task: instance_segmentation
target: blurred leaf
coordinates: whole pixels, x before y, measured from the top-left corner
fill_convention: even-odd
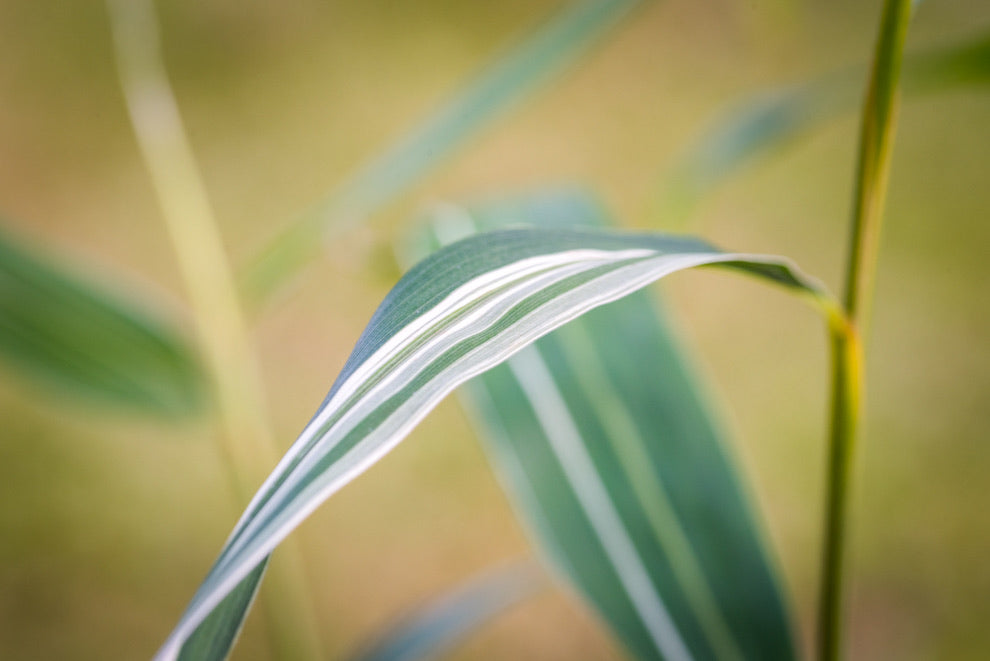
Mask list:
[[[829,74],[817,80],[794,87],[762,92],[725,114],[713,124],[679,161],[667,177],[658,215],[666,228],[679,223],[716,187],[757,157],[809,132],[817,126],[857,107],[862,96],[862,82],[867,72],[865,65]],[[908,94],[921,95],[990,83],[990,32],[964,43],[909,56],[904,61],[904,89]]]
[[[766,278],[809,298],[831,313],[835,308],[818,286],[781,258],[722,252],[697,239],[650,233],[631,234],[573,230],[529,230],[495,232],[474,236],[444,248],[414,267],[391,291],[372,318],[320,409],[253,499],[222,550],[219,557],[157,657],[175,659],[191,634],[215,608],[275,547],[321,503],[391,450],[445,395],[465,381],[497,365],[533,341],[587,311],[639,289],[669,273],[694,266],[717,265]],[[684,645],[678,637],[655,642],[676,652]]]
[[[244,275],[244,286],[249,298],[256,301],[262,300],[319,252],[328,232],[341,229],[359,222],[416,183],[467,140],[549,81],[590,47],[606,30],[615,25],[639,0],[588,0],[570,5],[545,26],[503,56],[437,111],[381,155],[340,185],[332,194],[289,228],[265,249]]]
[[[189,349],[173,329],[127,300],[67,271],[57,263],[58,258],[25,248],[4,231],[0,231],[0,353],[8,365],[67,393],[104,401],[123,408],[173,416],[190,414],[202,405],[203,390],[200,371]]]
[[[639,659],[661,658],[656,641],[671,635],[656,628],[660,622],[677,631],[693,658],[793,659],[794,649],[785,606],[742,485],[682,348],[648,294],[640,291],[583,315],[464,386],[459,393],[473,416],[507,490],[557,572],[569,581]],[[483,231],[525,219],[542,227],[569,225],[601,226],[608,221],[599,204],[577,191],[561,191],[483,205],[460,217],[459,230],[450,214],[438,217],[440,235],[471,232],[471,219]]]
[[[986,32],[963,43],[923,53],[905,55],[903,64],[902,81],[905,91],[912,94],[921,94],[937,92],[975,85],[985,85],[990,83],[990,32]]]
[[[412,661],[437,657],[483,624],[547,586],[537,566],[526,563],[519,563],[487,572],[432,603],[428,604],[388,631],[380,635],[366,649],[355,656],[355,661]]]

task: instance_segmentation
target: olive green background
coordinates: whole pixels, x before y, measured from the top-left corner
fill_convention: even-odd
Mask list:
[[[869,343],[867,414],[855,500],[849,645],[853,659],[979,659],[990,649],[985,606],[990,603],[989,416],[990,230],[990,93],[976,88],[906,101],[901,112]],[[372,311],[399,275],[390,247],[400,228],[426,205],[573,182],[593,187],[626,226],[665,228],[655,211],[666,174],[707,125],[748,94],[868,60],[880,2],[672,1],[646,4],[561,78],[466,146],[410,194],[329,246],[325,257],[257,315],[254,331],[280,438],[286,448],[322,398]],[[168,69],[231,255],[243,264],[272,236],[470,79],[474,72],[562,5],[551,2],[253,2],[160,1]],[[237,514],[205,420],[161,423],[69,400],[0,367],[0,659],[125,659],[149,657],[162,641],[217,553]],[[171,311],[190,329],[175,263],[125,112],[113,65],[107,17],[101,2],[0,1],[0,210],[20,233],[96,278]],[[299,531],[327,650],[339,657],[399,614],[492,563],[524,553],[527,544],[458,408],[447,402],[403,446],[321,508]],[[737,435],[737,455],[753,481],[807,645],[813,623],[824,453],[825,333],[813,310],[781,293],[721,272],[680,275],[666,287]],[[784,253],[838,290],[853,174],[856,120],[852,113],[763,158],[705,201],[687,228],[733,250]],[[549,593],[515,610],[453,653],[454,658],[616,659],[621,654],[581,606]],[[929,0],[918,10],[907,50],[954,43],[990,27],[990,5],[979,1]],[[234,659],[269,658],[261,619],[252,616]]]

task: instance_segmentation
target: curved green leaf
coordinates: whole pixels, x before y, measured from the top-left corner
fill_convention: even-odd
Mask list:
[[[322,406],[253,499],[191,603],[159,653],[161,659],[176,658],[187,639],[220,602],[317,506],[391,450],[443,397],[460,384],[502,362],[533,341],[587,311],[628,294],[668,274],[695,266],[717,265],[768,279],[834,309],[818,285],[799,273],[788,261],[776,257],[722,252],[698,239],[649,233],[628,234],[575,230],[533,230],[505,230],[471,237],[447,247],[417,265],[394,287],[372,318]]]
[[[245,273],[244,284],[250,297],[260,301],[319,251],[325,231],[341,228],[359,221],[414,184],[468,139],[558,74],[628,13],[639,0],[586,0],[570,5],[530,37],[512,49],[402,139],[346,181],[334,192],[272,242]]]
[[[195,411],[202,403],[202,375],[192,354],[175,331],[131,302],[69,272],[52,257],[22,246],[4,231],[0,231],[0,352],[7,364],[62,391],[106,402],[122,408],[167,415],[184,415]]]

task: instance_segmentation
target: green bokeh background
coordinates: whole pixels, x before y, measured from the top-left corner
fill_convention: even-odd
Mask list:
[[[901,113],[869,344],[867,415],[855,501],[849,643],[853,659],[980,659],[990,651],[986,606],[990,601],[990,460],[989,223],[990,93],[977,88],[906,101]],[[424,206],[440,200],[468,200],[573,181],[593,187],[627,227],[666,227],[654,212],[666,173],[712,120],[748,94],[868,60],[880,2],[672,1],[646,4],[563,77],[474,140],[413,191],[360,228],[329,244],[325,257],[256,318],[255,335],[281,443],[286,448],[321,400],[375,306],[399,276],[389,246],[401,227]],[[232,257],[242,264],[278,231],[470,79],[474,72],[562,5],[546,1],[290,3],[159,1],[169,73]],[[217,553],[237,514],[205,420],[162,424],[67,400],[0,367],[0,659],[127,659],[149,657],[162,641]],[[175,262],[128,123],[113,64],[107,18],[101,2],[0,0],[0,209],[23,235],[66,256],[75,266],[172,312],[189,327]],[[448,402],[427,419],[408,442],[320,509],[299,531],[326,648],[338,657],[399,614],[490,564],[526,552],[525,541],[460,411]],[[813,623],[824,455],[825,335],[811,308],[750,281],[708,272],[678,276],[667,287],[737,436],[737,455],[753,481],[807,645]],[[857,123],[852,113],[761,160],[705,201],[687,228],[735,250],[785,253],[837,291],[844,251]],[[560,594],[547,594],[520,607],[453,653],[454,658],[618,659],[620,653],[586,611]],[[953,43],[990,28],[990,4],[974,0],[930,0],[921,6],[909,36],[908,51]],[[262,620],[253,615],[234,659],[270,658]]]

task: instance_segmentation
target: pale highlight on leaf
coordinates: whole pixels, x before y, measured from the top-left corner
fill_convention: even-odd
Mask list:
[[[569,482],[575,485],[575,493],[618,576],[620,582],[649,634],[658,653],[664,658],[675,661],[693,658],[675,625],[661,595],[655,589],[648,572],[596,468],[581,439],[581,433],[538,350],[528,347],[508,362],[511,371],[534,406],[538,421]]]

